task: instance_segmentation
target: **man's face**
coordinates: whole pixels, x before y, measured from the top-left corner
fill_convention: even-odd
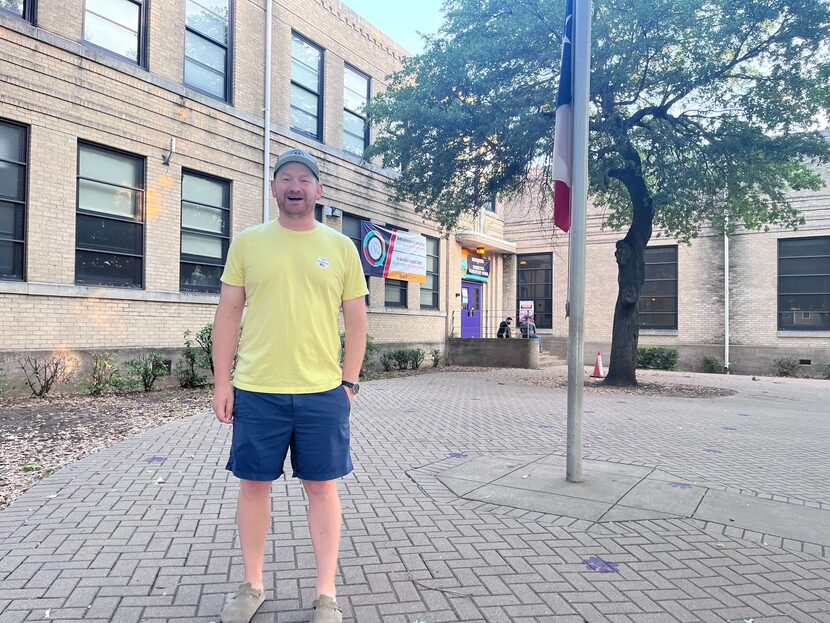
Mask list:
[[[281,167],[271,185],[273,194],[282,213],[295,217],[302,217],[313,213],[315,204],[322,197],[323,187],[308,167],[299,163],[291,162]]]

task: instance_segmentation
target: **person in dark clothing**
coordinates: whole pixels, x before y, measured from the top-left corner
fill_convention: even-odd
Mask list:
[[[512,317],[508,317],[500,323],[497,333],[497,338],[511,338],[511,329],[510,325],[512,321]]]

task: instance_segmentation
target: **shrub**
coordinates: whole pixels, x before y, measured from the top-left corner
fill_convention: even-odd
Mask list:
[[[391,371],[393,368],[395,360],[394,359],[391,352],[383,352],[380,357],[380,363],[385,371]]]
[[[93,354],[93,361],[92,368],[88,383],[88,389],[90,394],[99,396],[105,393],[111,389],[117,389],[122,387],[123,385],[119,370],[112,360],[112,355],[108,352],[97,352]]]
[[[434,348],[431,352],[432,364],[434,368],[440,367],[441,359],[441,350],[438,348]]]
[[[8,378],[7,379],[5,368],[0,368],[0,396],[3,396],[9,391]]]
[[[785,357],[783,358],[775,359],[772,363],[776,376],[783,377],[794,377],[799,376],[800,369],[800,365],[797,359],[790,357]]]
[[[145,355],[140,355],[127,361],[126,364],[130,369],[133,375],[141,384],[145,392],[151,391],[156,380],[167,373],[167,364],[162,354],[157,352],[152,352]]]
[[[408,360],[409,365],[413,370],[419,368],[423,362],[425,358],[425,351],[419,348],[417,349],[407,349],[409,357]]]
[[[361,367],[361,373],[366,370],[371,369],[375,355],[379,352],[380,348],[375,342],[372,336],[366,334],[366,342],[364,355]],[[341,347],[340,362],[341,368],[343,365],[343,360],[345,353],[345,333],[341,332],[340,335],[340,341]]]
[[[710,373],[721,374],[725,373],[725,369],[722,361],[717,357],[703,356],[703,371],[706,373]]]
[[[41,359],[33,357],[26,357],[17,360],[25,376],[25,381],[35,397],[46,397],[56,383],[67,383],[70,379],[75,367],[76,362],[62,355],[52,355],[46,359]]]
[[[202,368],[211,370],[211,374],[214,375],[214,370],[212,354],[212,341],[213,323],[208,323],[197,332],[195,336],[195,340],[198,345],[198,349],[194,349],[197,355],[195,361],[195,365]],[[186,330],[185,337],[186,348],[193,348],[192,343],[188,344],[188,341],[190,332]]]
[[[409,349],[397,349],[390,352],[391,355],[395,363],[395,367],[400,370],[405,370],[409,366],[410,356]]]
[[[825,379],[830,379],[830,363],[826,363],[824,370],[823,375]],[[0,393],[2,393],[2,383],[0,380]]]
[[[204,349],[201,341],[198,348],[194,345],[190,330],[185,330],[184,335],[185,347],[180,351],[181,358],[177,363],[175,374],[181,387],[186,388],[194,388],[203,386],[206,380],[204,376],[198,374],[197,369],[199,362],[204,362]],[[197,336],[196,340],[199,341],[199,337],[207,327],[201,330]]]
[[[637,355],[637,367],[640,368],[670,370],[675,370],[680,353],[675,349],[664,347],[639,347]]]

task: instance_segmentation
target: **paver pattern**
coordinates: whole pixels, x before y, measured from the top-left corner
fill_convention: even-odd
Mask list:
[[[356,471],[341,482],[344,518],[339,597],[349,623],[530,622],[830,622],[830,552],[820,544],[799,542],[719,524],[680,518],[596,523],[554,513],[535,512],[459,497],[439,481],[438,474],[478,457],[531,459],[565,452],[565,392],[518,383],[518,379],[545,371],[487,371],[433,374],[365,383],[351,420]],[[0,514],[0,623],[25,621],[216,622],[224,600],[237,587],[242,575],[234,522],[237,482],[224,471],[230,431],[207,414],[168,424],[68,466],[32,489]],[[679,399],[593,392],[585,396],[585,450],[587,459],[653,467],[688,483],[830,511],[830,382],[674,375],[675,380],[725,385],[739,391],[735,396],[710,399]],[[307,622],[314,588],[314,565],[301,485],[290,478],[273,483],[273,530],[266,553],[266,584],[274,588],[254,622]]]

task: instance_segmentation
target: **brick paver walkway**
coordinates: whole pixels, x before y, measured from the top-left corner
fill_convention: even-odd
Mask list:
[[[516,379],[545,372],[490,371],[473,373],[442,373],[366,383],[353,415],[355,471],[341,485],[345,521],[340,569],[340,594],[345,620],[354,623],[443,622],[724,622],[830,622],[830,545],[791,540],[727,525],[680,518],[599,523],[461,498],[442,485],[437,476],[456,466],[484,457],[528,460],[564,451],[566,392],[519,384]],[[23,621],[216,621],[226,595],[237,587],[241,574],[234,523],[236,483],[224,470],[230,431],[207,414],[168,424],[78,462],[45,480],[0,514],[0,623]],[[830,511],[830,382],[705,376],[706,383],[734,386],[738,395],[712,399],[652,398],[616,393],[586,393],[585,447],[588,458],[656,468],[688,483]],[[274,483],[274,528],[266,553],[266,582],[274,590],[254,622],[307,622],[314,584],[314,568],[301,485],[289,479]]]

